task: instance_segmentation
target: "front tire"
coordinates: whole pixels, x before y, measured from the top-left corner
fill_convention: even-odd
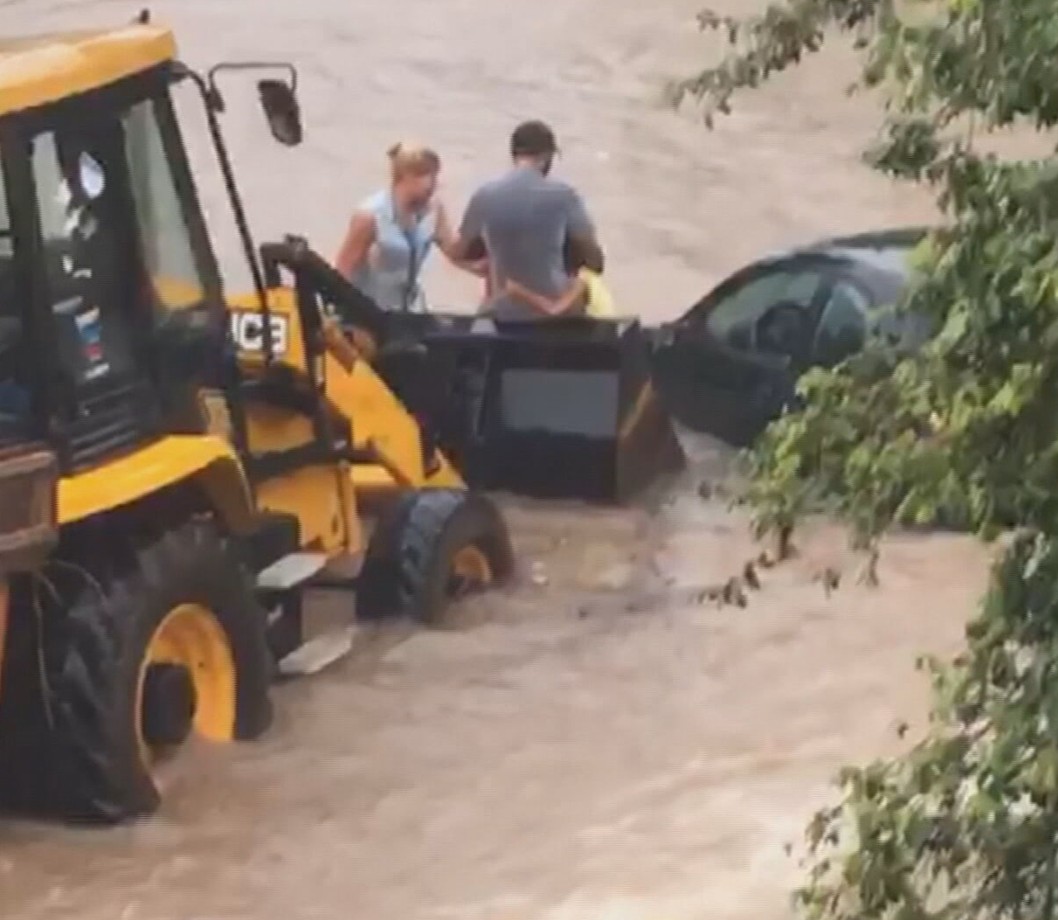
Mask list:
[[[78,586],[65,610],[49,611],[43,622],[41,660],[46,691],[38,718],[43,721],[43,744],[37,745],[38,776],[47,776],[40,806],[70,820],[113,823],[154,812],[161,801],[154,775],[155,763],[192,732],[214,741],[254,738],[269,726],[272,714],[269,693],[273,667],[266,640],[266,619],[235,556],[208,521],[192,521],[135,550],[118,566],[113,559],[69,579]]]
[[[369,620],[398,617],[413,618],[430,625],[442,625],[451,599],[465,592],[486,587],[511,575],[515,563],[509,532],[497,507],[487,496],[470,490],[426,489],[404,495],[379,526],[369,543],[357,598],[358,617]]]

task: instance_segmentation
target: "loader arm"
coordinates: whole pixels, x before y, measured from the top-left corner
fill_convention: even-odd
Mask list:
[[[309,399],[317,399],[316,416],[339,420],[349,436],[351,449],[346,455],[354,488],[359,492],[376,493],[428,487],[463,488],[463,481],[449,460],[437,452],[424,451],[422,425],[367,359],[357,360],[351,365],[327,347],[324,325],[326,316],[339,316],[384,349],[389,335],[385,313],[351,285],[302,240],[289,237],[282,243],[265,244],[260,250],[267,286],[273,348],[271,362],[261,346],[259,331],[247,336],[246,323],[262,325],[252,294],[233,300],[233,328],[245,377],[258,382],[280,374]],[[291,281],[284,286],[284,275]]]

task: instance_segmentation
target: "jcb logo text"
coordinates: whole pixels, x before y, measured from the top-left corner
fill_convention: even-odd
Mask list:
[[[230,315],[231,333],[239,351],[252,352],[264,352],[264,323],[262,313],[247,311],[232,311]],[[289,326],[287,317],[273,314],[270,322],[273,353],[276,357],[283,356],[288,348],[288,330]]]

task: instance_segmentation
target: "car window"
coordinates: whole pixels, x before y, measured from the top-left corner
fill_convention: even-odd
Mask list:
[[[822,312],[816,334],[813,351],[813,361],[824,366],[833,366],[862,349],[866,340],[870,299],[864,291],[849,282],[839,280],[834,285]]]
[[[916,351],[925,345],[927,341],[935,335],[937,330],[937,323],[932,317],[919,314],[910,313],[898,308],[891,302],[873,308],[870,315],[870,330],[872,337],[876,337],[883,343],[903,350]]]
[[[820,285],[821,274],[814,270],[787,270],[779,269],[756,276],[721,299],[706,317],[705,329],[712,335],[737,348],[751,349],[755,340],[754,327],[769,309],[783,303],[808,308]]]

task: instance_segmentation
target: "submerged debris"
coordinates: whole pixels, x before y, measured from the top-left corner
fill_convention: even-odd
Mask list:
[[[548,576],[546,566],[541,561],[536,561],[532,564],[530,578],[532,584],[537,587],[545,587],[549,585],[550,580]]]
[[[829,597],[832,592],[840,587],[841,579],[841,573],[832,567],[827,566],[819,575],[818,580],[822,583],[825,594]]]
[[[757,574],[754,561],[747,561],[743,570],[743,580],[747,587],[753,590],[760,590],[762,586],[761,582]]]

